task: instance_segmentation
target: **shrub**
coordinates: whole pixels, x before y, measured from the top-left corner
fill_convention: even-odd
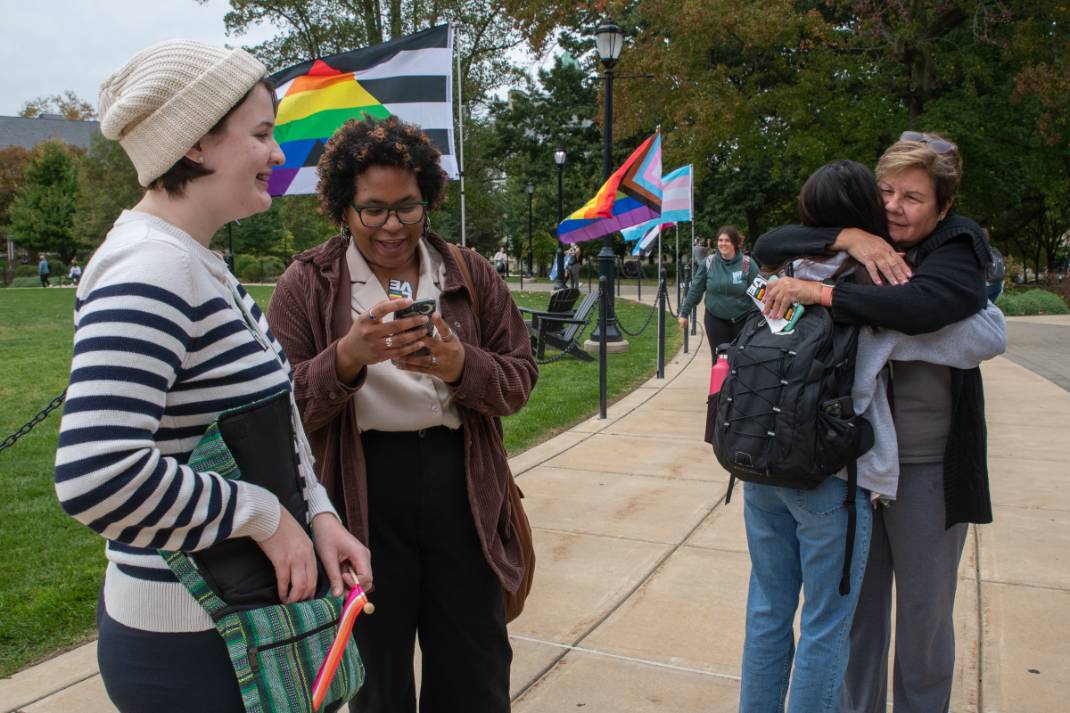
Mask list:
[[[281,275],[285,267],[279,259],[274,257],[266,257],[261,260],[253,256],[238,254],[235,261],[235,272],[240,281],[244,283],[267,282],[273,282]]]
[[[13,287],[40,287],[40,282],[39,278],[36,274],[32,277],[24,276],[18,276],[14,278],[10,286]]]
[[[1052,314],[1068,314],[1070,310],[1062,299],[1057,295],[1046,290],[1038,289],[1032,289],[1021,292],[1003,294],[997,302],[997,306],[1008,316]]]

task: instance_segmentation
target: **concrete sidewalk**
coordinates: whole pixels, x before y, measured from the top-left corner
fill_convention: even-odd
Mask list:
[[[593,418],[511,460],[535,530],[538,564],[535,585],[525,613],[510,628],[515,655],[512,680],[515,711],[707,712],[736,711],[748,564],[739,499],[724,505],[727,478],[702,440],[709,354],[700,334],[689,355],[679,354],[669,363],[665,380],[651,380],[610,408],[608,420]],[[1050,713],[1067,710],[1070,682],[1070,488],[1064,486],[1070,425],[1070,393],[1008,359],[999,358],[984,366],[990,441],[990,467],[996,514],[994,524],[971,529],[961,569],[956,614],[959,653],[952,709],[956,713]],[[97,676],[93,643],[0,681],[0,710],[32,713],[112,711]],[[1057,319],[1052,325],[1065,328],[1070,322]]]

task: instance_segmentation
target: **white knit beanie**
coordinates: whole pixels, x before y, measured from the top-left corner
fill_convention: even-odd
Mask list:
[[[105,80],[101,86],[99,101],[102,134],[109,139],[118,140],[137,169],[139,184],[146,186],[169,170],[233,107],[266,75],[266,67],[242,49],[229,50],[191,40],[169,40],[152,45],[133,56],[125,66]]]

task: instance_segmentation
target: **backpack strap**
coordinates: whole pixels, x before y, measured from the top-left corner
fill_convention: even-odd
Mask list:
[[[470,293],[472,308],[477,320],[480,321],[480,304],[469,267],[466,259],[461,248],[452,243],[447,243],[448,248],[459,268],[462,274],[462,278]]]
[[[705,266],[708,273],[712,265],[714,259],[714,255],[710,254],[712,255],[708,255],[705,259]]]
[[[856,513],[855,502],[857,487],[857,460],[852,460],[847,464],[848,478],[848,487],[845,502],[848,518],[845,542],[845,551],[842,577],[839,587],[839,593],[844,596],[850,592],[850,575],[856,526]]]
[[[744,253],[743,258],[742,268],[743,272],[743,280],[746,281],[747,276],[749,273],[750,262],[750,258],[749,254]]]
[[[730,503],[733,490],[736,479],[734,475],[730,473],[730,478],[728,486],[726,493],[725,503],[726,505]]]

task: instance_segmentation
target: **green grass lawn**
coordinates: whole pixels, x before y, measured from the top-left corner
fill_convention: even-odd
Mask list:
[[[105,565],[101,538],[63,513],[54,496],[52,473],[59,421],[57,412],[0,456],[0,609],[0,677],[7,676],[27,665],[94,636],[94,609]],[[4,289],[0,291],[0,354],[4,355],[0,375],[0,439],[21,426],[65,386],[69,370],[74,289]],[[598,412],[598,363],[582,363],[569,358],[541,368],[539,382],[526,408],[505,420],[506,445],[511,455],[517,453]],[[656,352],[656,325],[652,323],[641,338],[630,338],[630,352],[610,357],[608,378],[611,401],[619,398],[654,374]],[[642,325],[650,307],[618,301],[618,311],[623,324],[633,331]],[[515,293],[519,304],[543,308],[548,298],[546,293]],[[675,354],[681,338],[672,320],[667,325],[667,355]],[[249,288],[261,305],[267,305],[272,286]]]

